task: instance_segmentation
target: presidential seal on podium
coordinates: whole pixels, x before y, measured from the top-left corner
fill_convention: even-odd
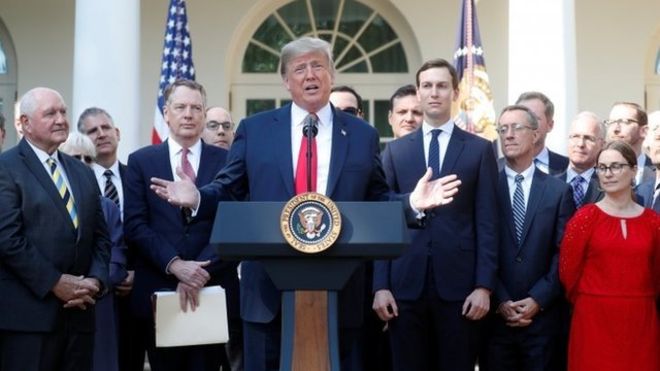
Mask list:
[[[329,248],[337,239],[341,230],[341,215],[335,203],[329,198],[321,194],[313,192],[308,192],[297,195],[287,202],[282,211],[280,219],[280,225],[281,231],[287,243],[295,249],[301,252],[312,254],[321,252]]]

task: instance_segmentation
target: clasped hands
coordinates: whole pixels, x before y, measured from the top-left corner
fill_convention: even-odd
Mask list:
[[[458,191],[461,182],[454,173],[431,181],[432,173],[431,168],[427,168],[427,170],[417,183],[415,188],[410,195],[410,204],[419,211],[422,211],[451,203]],[[199,193],[194,183],[191,178],[184,174],[181,168],[177,166],[176,173],[181,180],[177,181],[170,181],[159,178],[151,178],[151,188],[157,195],[171,204],[181,207],[193,209],[199,205]]]
[[[62,274],[52,290],[55,296],[65,303],[63,308],[78,308],[83,310],[87,309],[87,305],[94,305],[96,302],[94,298],[99,292],[101,290],[101,286],[99,280],[95,278],[80,276],[76,276],[68,274]]]
[[[498,312],[506,321],[507,326],[514,327],[526,327],[532,323],[532,318],[541,310],[539,305],[533,298],[529,297],[515,302],[509,300],[500,304],[498,308]]]
[[[198,261],[175,259],[170,265],[169,269],[171,273],[175,275],[179,281],[176,291],[179,293],[180,305],[183,312],[187,312],[188,305],[193,312],[199,305],[199,292],[206,284],[210,280],[210,275],[204,267],[210,264],[210,260],[202,261]]]

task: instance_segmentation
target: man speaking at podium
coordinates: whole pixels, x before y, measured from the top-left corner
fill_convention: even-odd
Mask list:
[[[395,195],[390,192],[380,163],[378,134],[374,128],[360,119],[335,109],[329,102],[335,71],[330,44],[318,38],[303,37],[286,44],[281,51],[281,77],[294,102],[281,108],[247,117],[240,124],[225,167],[210,184],[197,190],[180,170],[179,175],[183,180],[175,182],[152,178],[152,189],[161,197],[178,206],[191,208],[195,218],[214,218],[219,200],[273,201],[287,201],[295,195],[307,191],[307,169],[310,169],[311,190],[326,195],[334,201],[373,201],[402,200],[409,218],[413,223],[418,212],[451,202],[460,182],[453,174],[430,182],[430,170],[422,177],[414,191],[408,195]],[[241,316],[244,322],[245,370],[279,370],[281,292],[277,290],[259,262],[244,261],[241,273]],[[340,356],[343,370],[356,369],[347,363],[355,346],[357,332],[362,322],[363,293],[362,272],[357,272],[339,295]],[[303,126],[315,126],[316,136],[312,139],[311,166],[307,166],[307,139],[303,134]]]

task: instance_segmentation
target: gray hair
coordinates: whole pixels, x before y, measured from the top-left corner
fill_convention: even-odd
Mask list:
[[[503,108],[498,119],[498,123],[500,119],[504,113],[512,111],[521,111],[525,112],[527,118],[527,122],[530,126],[534,130],[538,129],[539,125],[538,120],[532,111],[528,107],[518,104],[510,105]]]
[[[518,98],[515,103],[519,104],[524,101],[536,99],[540,101],[544,104],[545,109],[544,111],[545,115],[548,120],[552,120],[554,115],[554,105],[550,99],[544,94],[540,92],[534,91],[528,91],[530,92],[525,92],[521,94]]]
[[[280,72],[283,79],[286,75],[288,64],[290,60],[301,55],[314,52],[319,52],[325,54],[327,58],[330,75],[334,77],[335,71],[334,62],[332,56],[331,46],[327,41],[317,38],[305,36],[290,42],[283,46],[281,50],[280,63]]]
[[[84,123],[87,118],[102,115],[106,116],[112,126],[114,127],[114,123],[113,119],[109,113],[105,110],[101,108],[95,107],[91,107],[84,110],[79,117],[77,124],[78,132],[85,133],[84,127]]]
[[[91,139],[87,136],[81,133],[73,131],[69,133],[69,135],[66,141],[60,145],[59,150],[69,155],[75,152],[75,150],[79,150],[83,155],[87,155],[95,159],[96,157],[96,150],[94,145]]]
[[[586,119],[596,121],[598,129],[598,133],[597,137],[600,139],[605,140],[605,137],[607,130],[603,121],[596,113],[589,111],[583,111],[579,112],[573,120],[573,122],[580,120]]]
[[[59,92],[55,90],[49,88],[43,87],[36,87],[28,91],[21,97],[20,101],[20,105],[19,109],[20,115],[25,115],[31,117],[34,113],[39,105],[38,100],[38,95],[45,91],[49,91],[57,95],[64,103],[64,100]]]

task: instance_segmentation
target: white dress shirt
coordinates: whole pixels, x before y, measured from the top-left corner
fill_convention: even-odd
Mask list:
[[[521,184],[523,192],[524,200],[524,206],[526,211],[529,198],[533,177],[534,171],[536,167],[533,162],[532,165],[522,172],[520,173],[524,178]],[[516,188],[515,177],[519,174],[507,166],[505,166],[505,173],[507,180],[509,191],[510,201],[513,206],[513,201],[514,193]]]
[[[440,128],[441,132],[438,136],[439,148],[440,159],[439,160],[439,166],[442,171],[443,160],[445,156],[449,142],[455,126],[454,122],[450,120],[438,127],[434,127],[424,121],[422,125],[422,129],[424,145],[424,156],[426,161],[427,169],[429,163],[428,159],[430,142],[432,138],[431,130]]]
[[[26,139],[27,142],[35,153],[44,168],[51,179],[52,177],[50,166],[47,162],[50,158],[54,159],[58,169],[68,189],[69,189],[70,195],[73,199],[73,191],[70,183],[67,176],[64,166],[62,166],[61,161],[59,157],[59,151],[55,151],[52,156],[47,153],[39,148],[33,145],[30,141]]]
[[[314,112],[318,118],[318,132],[316,137],[317,155],[317,177],[316,192],[326,196],[332,146],[332,137],[333,119],[332,110],[329,103],[322,108],[318,112]],[[293,176],[295,180],[299,153],[303,136],[303,131],[304,121],[309,113],[292,102],[291,111],[291,147],[293,170]]]
[[[169,157],[173,178],[175,181],[182,180],[176,173],[176,167],[182,167],[181,161],[182,157],[182,151],[183,147],[175,141],[170,138],[167,139],[169,152]],[[189,148],[189,152],[187,157],[196,175],[198,174],[199,167],[200,163],[201,153],[201,139],[198,139],[196,143]]]
[[[94,172],[101,194],[104,194],[107,179],[103,173],[107,170],[111,170],[113,174],[111,178],[114,185],[117,190],[119,203],[120,215],[123,221],[124,201],[124,196],[123,187],[121,179],[121,174],[119,168],[119,162],[117,159],[111,167],[107,169],[97,163],[92,164],[92,169]]]

